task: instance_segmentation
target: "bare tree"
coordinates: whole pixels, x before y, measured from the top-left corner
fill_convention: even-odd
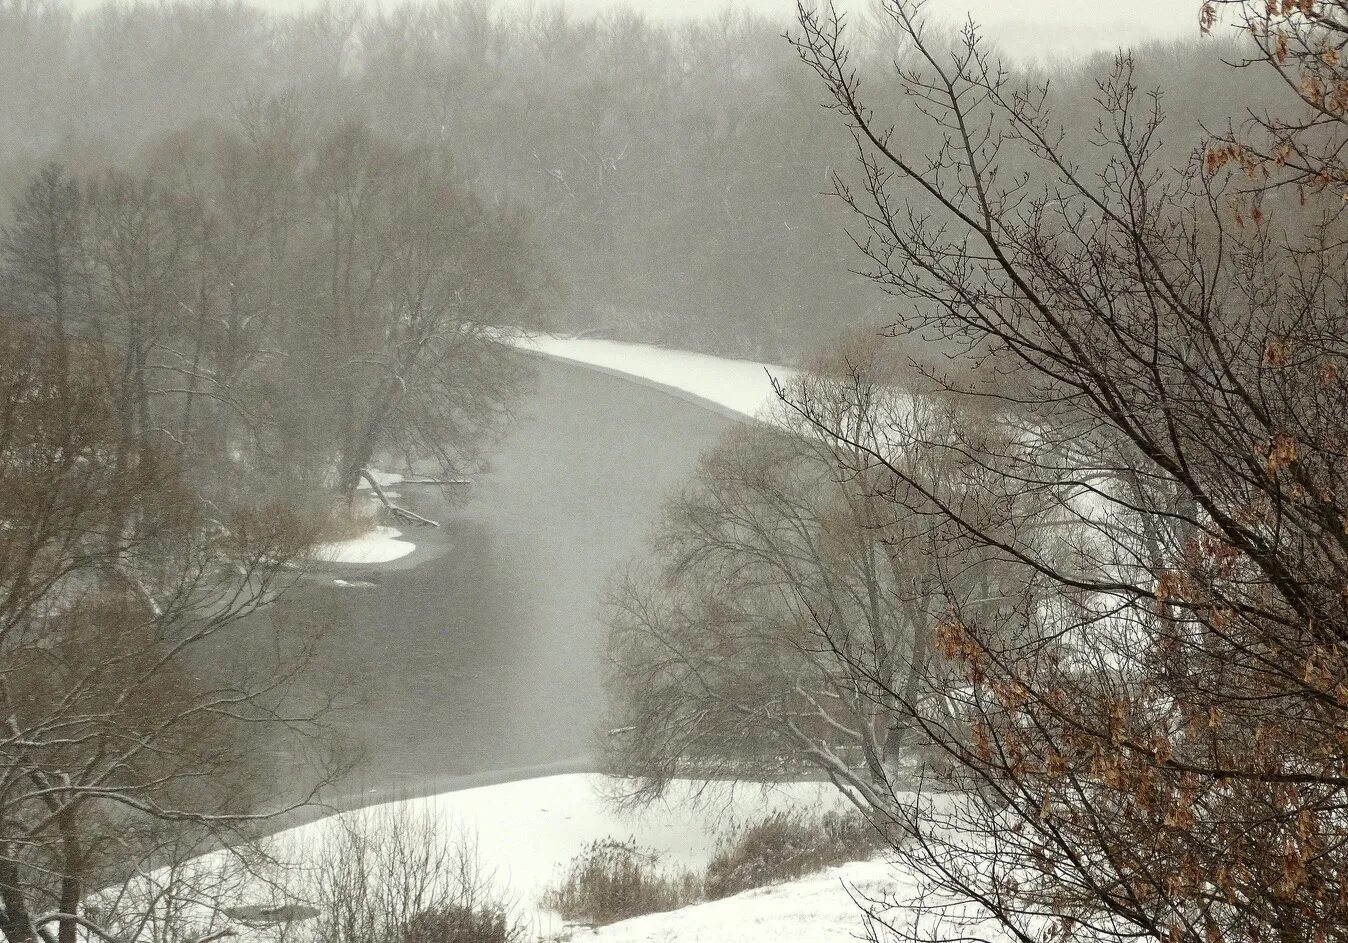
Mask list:
[[[854,134],[859,180],[838,180],[874,281],[905,303],[897,327],[960,343],[989,373],[959,391],[1001,403],[1031,435],[1035,447],[987,466],[992,493],[1014,486],[1073,516],[1069,554],[1035,545],[1032,519],[997,533],[878,452],[874,454],[975,544],[1003,554],[1049,590],[1042,601],[980,613],[952,603],[937,643],[965,684],[963,736],[940,736],[964,791],[954,821],[914,821],[904,855],[938,895],[913,906],[968,901],[919,927],[891,919],[892,930],[956,939],[990,916],[1018,940],[1058,937],[1307,941],[1340,937],[1348,921],[1342,895],[1346,669],[1342,473],[1344,239],[1331,162],[1320,156],[1321,190],[1277,187],[1277,161],[1248,163],[1224,143],[1178,168],[1157,158],[1166,130],[1161,99],[1137,89],[1128,55],[1099,86],[1094,159],[1069,158],[1049,90],[1011,78],[989,55],[971,27],[953,47],[932,41],[917,4],[895,0],[885,10],[912,47],[895,74],[914,119],[938,131],[939,146],[917,151],[867,97],[850,62],[842,17],[801,6],[797,48]],[[1323,67],[1337,71],[1338,3],[1270,4],[1267,21],[1296,22]],[[1313,84],[1265,127],[1316,127],[1314,134],[1339,135],[1338,122],[1319,123],[1299,109],[1325,107]],[[967,457],[965,444],[934,435],[926,447]],[[1255,39],[1282,66],[1277,27]]]
[[[138,822],[176,823],[179,835],[219,841],[284,807],[312,799],[312,789],[287,796],[260,787],[255,772],[282,732],[298,750],[317,743],[328,702],[306,703],[289,696],[289,682],[310,665],[314,638],[240,638],[241,617],[272,600],[294,576],[286,566],[314,539],[303,518],[269,502],[224,508],[209,505],[185,486],[169,454],[146,443],[126,448],[124,415],[114,391],[124,375],[120,359],[102,346],[12,327],[5,335],[0,505],[0,777],[0,930],[11,943],[43,939],[55,923],[61,943],[75,940],[85,895],[102,880],[154,851],[137,845]],[[337,770],[315,766],[315,789]]]
[[[615,587],[608,610],[615,675],[610,761],[615,772],[640,778],[640,797],[657,795],[674,776],[768,778],[807,771],[824,774],[864,810],[887,809],[925,740],[915,712],[926,711],[932,725],[949,716],[945,691],[923,687],[947,606],[941,588],[960,586],[962,604],[979,610],[1003,592],[995,557],[965,554],[940,525],[934,504],[895,500],[896,488],[916,496],[894,465],[947,501],[961,500],[970,464],[912,447],[937,430],[969,440],[1000,434],[984,419],[958,415],[939,398],[915,396],[896,384],[897,377],[859,347],[782,388],[785,397],[809,410],[811,423],[786,410],[771,424],[739,428],[702,461],[694,483],[672,503],[656,539],[650,564],[630,571]]]
[[[310,180],[323,235],[309,275],[323,283],[323,313],[311,336],[324,360],[314,383],[336,394],[337,488],[350,495],[374,456],[386,451],[412,460],[433,459],[448,476],[473,470],[508,410],[524,371],[501,342],[498,332],[527,326],[532,319],[526,308],[535,284],[525,254],[522,219],[485,207],[468,190],[443,148],[434,144],[389,145],[375,137],[370,127],[355,122],[335,129],[322,144]]]

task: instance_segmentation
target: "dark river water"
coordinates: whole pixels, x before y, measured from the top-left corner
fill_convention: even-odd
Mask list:
[[[358,678],[365,706],[345,714],[336,726],[364,745],[368,760],[343,791],[410,793],[450,778],[577,759],[593,754],[603,703],[603,631],[596,619],[596,596],[614,567],[637,552],[665,497],[691,474],[698,456],[729,428],[733,420],[660,391],[564,362],[538,359],[537,392],[521,407],[519,420],[494,459],[494,471],[471,486],[471,500],[457,511],[436,510],[435,489],[402,487],[404,498],[446,520],[421,564],[398,570],[354,566],[306,581],[255,620],[319,620],[335,663]],[[338,588],[330,576],[374,583],[366,588]],[[415,541],[429,532],[404,528],[405,535]]]

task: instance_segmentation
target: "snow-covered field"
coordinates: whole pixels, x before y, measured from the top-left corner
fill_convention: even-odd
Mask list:
[[[321,849],[340,828],[389,815],[428,816],[449,834],[470,835],[475,841],[480,862],[509,896],[517,900],[526,919],[545,934],[561,930],[561,920],[541,906],[542,893],[559,879],[565,866],[591,842],[608,838],[631,840],[659,855],[660,863],[674,869],[701,868],[712,857],[720,830],[734,820],[756,819],[774,808],[797,806],[820,809],[841,807],[843,800],[832,787],[821,783],[782,784],[767,790],[745,786],[733,791],[717,790],[702,804],[687,802],[693,784],[683,784],[674,790],[670,800],[637,814],[620,814],[605,797],[616,783],[601,775],[565,774],[468,789],[342,814],[302,826],[277,836],[272,845],[283,858],[293,849]]]
[[[845,800],[827,783],[795,783],[731,789],[715,785],[700,801],[689,801],[693,791],[708,784],[679,783],[669,800],[637,813],[620,813],[605,796],[618,782],[593,774],[564,774],[474,788],[338,814],[282,832],[264,842],[267,859],[298,865],[317,860],[349,829],[366,832],[392,822],[433,822],[449,841],[471,840],[482,872],[491,874],[494,890],[510,902],[529,929],[528,940],[594,940],[598,943],[650,943],[680,939],[705,943],[827,943],[855,939],[862,927],[862,914],[851,894],[876,897],[903,892],[890,866],[879,860],[847,865],[799,880],[665,913],[649,915],[594,930],[568,926],[541,903],[546,890],[559,882],[571,860],[592,842],[608,838],[633,842],[656,853],[659,864],[672,870],[701,870],[716,850],[719,835],[734,822],[757,821],[774,810],[796,807],[816,811],[840,808]],[[215,852],[179,872],[178,880],[190,872],[193,887],[210,886],[224,908],[258,911],[303,899],[302,877],[272,881],[280,871],[240,870],[232,856]],[[239,938],[263,943],[272,939],[266,931],[244,931]]]
[[[638,344],[591,338],[556,337],[548,335],[524,335],[512,341],[518,348],[624,375],[703,400],[729,411],[753,418],[777,400],[771,380],[789,382],[798,372],[787,367]]]

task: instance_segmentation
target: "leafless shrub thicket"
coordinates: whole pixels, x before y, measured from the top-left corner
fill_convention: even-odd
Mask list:
[[[647,914],[668,911],[696,902],[701,897],[701,882],[697,874],[664,866],[655,852],[637,845],[634,840],[607,838],[592,842],[572,860],[560,881],[545,893],[543,903],[570,922],[587,925],[603,925]]]
[[[524,938],[525,929],[495,877],[481,862],[473,836],[437,819],[430,810],[408,810],[397,806],[376,808],[348,816],[329,844],[299,855],[300,865],[294,876],[307,892],[296,895],[310,902],[319,912],[313,922],[302,926],[304,939],[313,943],[510,943]]]
[[[883,846],[882,838],[869,819],[854,809],[819,813],[797,808],[772,811],[756,819],[726,824],[713,855],[701,872],[668,866],[655,851],[638,846],[634,840],[603,839],[591,843],[571,861],[561,880],[548,890],[542,902],[573,924],[602,925],[734,895],[752,889],[787,882],[832,866],[872,858]]]

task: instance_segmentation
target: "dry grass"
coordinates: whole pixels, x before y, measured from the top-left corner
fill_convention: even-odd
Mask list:
[[[716,853],[707,866],[703,881],[704,894],[708,900],[720,899],[749,889],[789,881],[832,866],[873,857],[883,844],[881,837],[870,823],[856,811],[812,814],[794,810],[773,812],[759,821],[731,828],[721,839]]]
[[[572,861],[563,882],[546,893],[544,903],[569,921],[593,925],[603,925],[646,914],[676,909],[702,899],[700,879],[692,873],[670,871],[659,866],[657,854],[638,847],[632,840],[624,842],[610,838],[592,843]]]

